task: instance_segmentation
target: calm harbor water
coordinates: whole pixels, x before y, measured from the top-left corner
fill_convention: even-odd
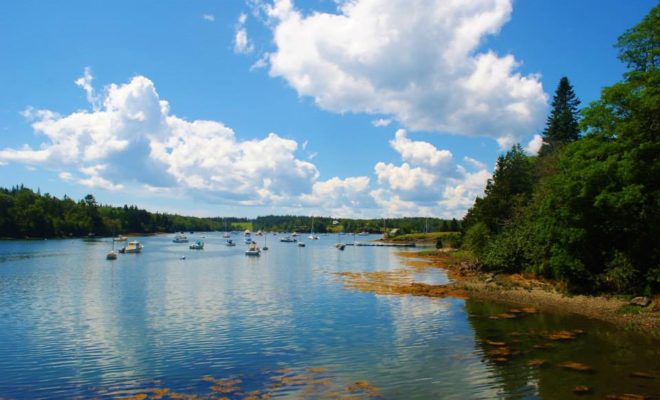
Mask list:
[[[237,247],[226,247],[220,233],[189,235],[192,240],[203,236],[207,246],[201,251],[188,250],[188,244],[172,243],[173,234],[139,238],[145,246],[144,253],[120,255],[117,261],[104,260],[111,243],[108,239],[92,240],[0,241],[0,398],[114,398],[141,395],[183,398],[183,394],[235,398],[337,398],[348,395],[392,399],[457,399],[522,398],[563,399],[576,397],[572,390],[579,385],[592,387],[594,392],[580,397],[601,398],[612,393],[636,393],[656,397],[660,394],[660,350],[657,343],[608,325],[576,317],[539,313],[513,318],[489,318],[510,311],[508,306],[455,299],[434,299],[406,296],[386,296],[346,289],[333,271],[392,271],[403,267],[395,248],[348,247],[342,253],[334,248],[337,236],[323,236],[317,241],[306,240],[307,248],[277,241],[280,236],[267,238],[270,249],[259,257],[245,257],[241,237],[234,237]],[[574,340],[550,341],[546,334],[560,330],[584,330]],[[447,282],[442,271],[431,270],[415,275],[421,282],[432,283]],[[589,365],[594,371],[581,372],[560,367],[567,360]],[[497,350],[501,341],[511,353],[503,360]],[[531,360],[542,360],[544,365],[529,365]]]

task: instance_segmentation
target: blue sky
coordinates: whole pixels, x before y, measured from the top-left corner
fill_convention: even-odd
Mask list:
[[[139,205],[154,211],[172,211],[186,214],[251,216],[284,213],[366,217],[405,215],[461,217],[485,185],[499,153],[518,141],[531,152],[538,146],[550,99],[560,77],[567,75],[584,105],[598,98],[601,88],[619,80],[624,70],[613,47],[617,37],[642,19],[656,1],[582,1],[480,0],[459,2],[433,1],[356,0],[351,2],[266,0],[182,1],[45,2],[41,1],[4,1],[0,23],[0,187],[21,184],[60,196],[79,198],[93,192],[102,203]]]

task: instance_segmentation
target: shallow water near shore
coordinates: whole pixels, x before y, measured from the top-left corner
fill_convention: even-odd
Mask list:
[[[458,299],[383,295],[346,288],[335,272],[396,271],[405,267],[395,248],[347,246],[344,252],[335,249],[336,235],[323,236],[316,242],[303,237],[306,248],[277,241],[281,236],[268,236],[269,249],[259,257],[245,257],[241,237],[234,237],[237,247],[226,247],[220,233],[188,235],[206,241],[205,250],[188,250],[188,244],[172,243],[173,234],[139,238],[145,246],[143,254],[120,254],[117,261],[104,260],[112,244],[109,240],[0,241],[0,398],[184,398],[188,396],[242,398],[321,398],[460,399],[518,398],[533,399],[602,398],[607,395],[630,393],[660,398],[660,350],[658,342],[603,323],[574,316],[550,314],[492,303]],[[414,280],[429,284],[447,283],[447,276],[438,269],[413,270]],[[592,389],[586,395],[573,393],[578,385]]]

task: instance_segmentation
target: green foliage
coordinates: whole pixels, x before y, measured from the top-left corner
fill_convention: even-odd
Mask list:
[[[138,233],[171,232],[185,230],[206,230],[221,229],[222,220],[215,218],[199,218],[149,212],[133,206],[115,207],[99,205],[93,195],[88,195],[78,203],[65,196],[63,200],[46,194],[42,195],[22,186],[9,189],[0,189],[0,237],[59,237],[97,235],[112,235],[122,233]]]
[[[619,40],[620,58],[632,68],[619,83],[604,89],[599,100],[591,104],[583,111],[581,125],[584,136],[557,137],[560,143],[536,161],[513,150],[498,160],[497,170],[487,188],[485,197],[477,200],[465,219],[466,232],[465,242],[487,268],[514,272],[528,271],[565,281],[569,290],[576,292],[591,292],[598,291],[653,294],[660,289],[660,139],[660,76],[658,72],[659,50],[660,6],[656,6],[640,24],[625,33]],[[555,107],[549,119],[546,137],[552,130],[552,122],[560,114]],[[523,190],[510,190],[512,180],[518,182]],[[532,173],[523,167],[525,158],[533,168]],[[530,176],[534,178],[529,187],[525,186]],[[553,107],[560,96],[559,89]]]
[[[474,224],[479,222],[484,223],[489,232],[499,233],[504,226],[509,223],[520,208],[527,204],[532,192],[535,179],[534,159],[526,156],[520,145],[514,145],[511,150],[498,158],[493,178],[488,181],[483,198],[477,198],[474,205],[470,209],[464,219],[464,228],[468,229]]]
[[[100,235],[114,235],[122,233],[143,233],[189,231],[232,230],[243,230],[288,231],[309,232],[313,228],[314,232],[323,233],[332,230],[357,233],[364,231],[376,233],[397,229],[402,233],[424,232],[426,230],[437,230],[443,227],[456,231],[460,230],[460,223],[455,220],[450,221],[433,218],[407,218],[360,220],[356,219],[341,219],[340,224],[334,225],[332,217],[282,216],[271,216],[259,217],[253,220],[245,218],[200,218],[162,213],[152,213],[134,206],[113,207],[99,204],[93,195],[88,195],[77,203],[67,197],[59,199],[48,194],[42,195],[22,186],[9,189],[0,189],[0,237],[10,238],[39,237],[81,237],[89,234]]]
[[[652,69],[657,69],[660,65],[660,23],[660,6],[656,5],[640,23],[627,31],[619,37],[616,47],[619,48],[619,59],[627,64],[628,68],[634,71],[646,72]]]
[[[464,238],[464,244],[465,248],[473,252],[476,256],[480,258],[489,242],[491,234],[488,228],[485,223],[481,222],[477,222],[470,227],[466,232]]]
[[[508,226],[503,231],[488,242],[482,251],[482,256],[480,260],[487,269],[500,271],[513,272],[518,272],[530,269],[540,252],[529,225],[525,224]]]
[[[449,231],[460,231],[460,223],[456,220],[451,221],[434,218],[415,217],[376,219],[358,219],[342,218],[338,220],[338,224],[332,224],[337,219],[327,216],[278,216],[270,215],[257,217],[253,223],[255,230],[290,232],[308,232],[312,230],[318,233],[345,232],[357,233],[361,232],[380,233],[388,232],[393,229],[398,229],[398,234],[402,234],[422,232]]]
[[[559,83],[552,102],[552,110],[548,118],[545,129],[543,133],[543,144],[539,152],[540,156],[552,153],[566,144],[577,140],[579,136],[578,121],[578,109],[580,102],[575,93],[567,77],[562,77]]]

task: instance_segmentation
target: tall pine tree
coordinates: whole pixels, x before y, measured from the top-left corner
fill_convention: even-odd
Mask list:
[[[556,149],[567,143],[577,140],[579,135],[578,120],[577,114],[580,101],[575,94],[571,85],[567,77],[562,77],[555,93],[552,104],[552,111],[548,118],[545,129],[543,133],[543,144],[540,150],[540,156],[551,153]]]

